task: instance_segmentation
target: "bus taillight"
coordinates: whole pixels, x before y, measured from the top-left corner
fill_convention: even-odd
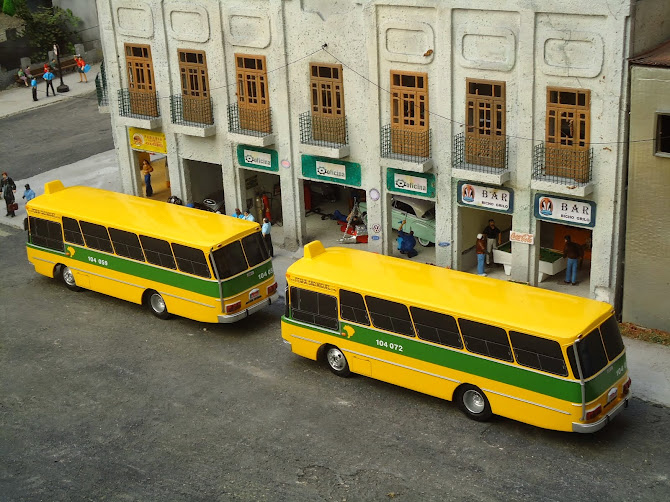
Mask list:
[[[628,379],[624,384],[622,388],[622,392],[624,395],[628,393],[632,382],[630,376]]]
[[[586,416],[585,418],[586,420],[590,420],[596,417],[600,414],[602,410],[602,406],[598,404],[598,406],[586,412]]]
[[[241,301],[238,301],[232,304],[226,305],[226,313],[231,313],[236,311],[240,309],[241,307]]]
[[[276,282],[267,288],[267,296],[271,296],[277,291],[278,285]]]

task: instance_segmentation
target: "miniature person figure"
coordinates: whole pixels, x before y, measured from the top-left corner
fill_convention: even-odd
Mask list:
[[[567,284],[577,285],[577,267],[580,259],[583,258],[583,248],[578,243],[572,242],[570,234],[564,237],[565,243],[563,253],[563,257],[567,259],[566,273],[564,282]]]
[[[15,211],[13,207],[15,200],[14,192],[16,191],[16,186],[14,182],[11,177],[9,177],[7,173],[3,171],[2,175],[2,179],[0,181],[0,190],[5,201],[7,210],[6,216],[15,217]]]
[[[500,229],[496,226],[494,220],[490,219],[487,226],[482,231],[486,238],[486,265],[490,265],[493,260],[492,258],[494,249],[501,245],[501,239],[502,237]]]
[[[51,89],[53,95],[55,96],[55,91],[53,86],[53,82],[54,74],[49,70],[47,70],[43,75],[43,79],[45,80],[47,89],[46,90],[46,95],[48,98],[49,94],[49,89]],[[49,68],[50,67],[46,64],[45,63],[45,68]]]
[[[480,233],[477,236],[476,246],[477,264],[477,272],[479,276],[488,276],[485,272],[485,261],[487,254],[487,241],[484,235]]]
[[[234,213],[232,216],[235,218],[244,219],[244,216],[239,208],[235,208]]]
[[[29,80],[33,78],[31,71],[30,66],[27,66],[25,70],[25,74],[26,76]]]
[[[248,209],[247,208],[244,212],[243,219],[247,220],[248,221],[255,222],[255,217],[250,213]]]
[[[44,74],[51,71],[51,68],[48,62],[45,62],[44,65],[43,70],[43,74]]]
[[[25,190],[22,198],[27,200],[25,201],[28,202],[36,197],[36,196],[35,192],[31,189],[29,184],[25,184],[24,186]]]
[[[268,218],[263,218],[263,223],[261,227],[261,230],[264,241],[270,255],[272,258],[274,255],[272,242],[271,235],[271,224]]]
[[[144,159],[142,162],[142,174],[144,175],[144,179],[146,190],[146,196],[150,198],[153,194],[153,189],[151,183],[151,172],[153,172],[153,168],[148,160]]]
[[[33,101],[38,101],[37,94],[37,81],[35,77],[32,77],[31,81],[32,95]]]
[[[407,258],[412,258],[419,253],[414,249],[416,244],[416,240],[414,237],[414,231],[407,233],[402,230],[406,220],[403,220],[398,230],[399,236],[402,239],[400,253],[405,254],[409,257]]]
[[[17,73],[19,78],[19,79],[23,81],[26,87],[29,87],[28,79],[23,69],[19,68]]]
[[[85,70],[86,63],[80,55],[76,55],[74,58],[77,65],[77,70],[79,74],[80,78],[80,83],[83,82],[87,83],[87,76]]]

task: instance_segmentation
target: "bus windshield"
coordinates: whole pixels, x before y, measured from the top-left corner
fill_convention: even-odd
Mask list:
[[[241,241],[235,241],[221,248],[216,250],[212,253],[217,270],[219,274],[219,278],[223,280],[236,275],[269,259],[269,255],[261,236],[260,232],[256,232],[241,239]]]
[[[616,319],[612,315],[598,328],[594,330],[581,340],[577,344],[583,378],[588,378],[594,375],[600,371],[610,362],[623,352],[624,348],[623,341],[621,337]],[[575,363],[573,351],[569,348],[568,353],[570,361],[575,377],[579,376]]]

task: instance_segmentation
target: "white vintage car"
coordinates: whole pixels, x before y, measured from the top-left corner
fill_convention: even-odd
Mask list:
[[[425,247],[435,242],[435,204],[431,201],[398,195],[392,196],[392,225],[393,229],[398,230],[402,221],[406,219],[406,223],[403,228],[405,232],[414,231],[414,236],[421,245]],[[363,219],[367,227],[367,203],[361,202],[358,207],[363,216]]]

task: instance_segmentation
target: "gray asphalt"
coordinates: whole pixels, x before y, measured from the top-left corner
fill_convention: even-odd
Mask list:
[[[45,107],[27,111],[18,115],[0,119],[0,146],[2,171],[7,171],[14,180],[22,179],[108,151],[114,148],[109,115],[98,113],[96,96],[94,92]],[[26,90],[26,99],[30,99],[28,90]]]

